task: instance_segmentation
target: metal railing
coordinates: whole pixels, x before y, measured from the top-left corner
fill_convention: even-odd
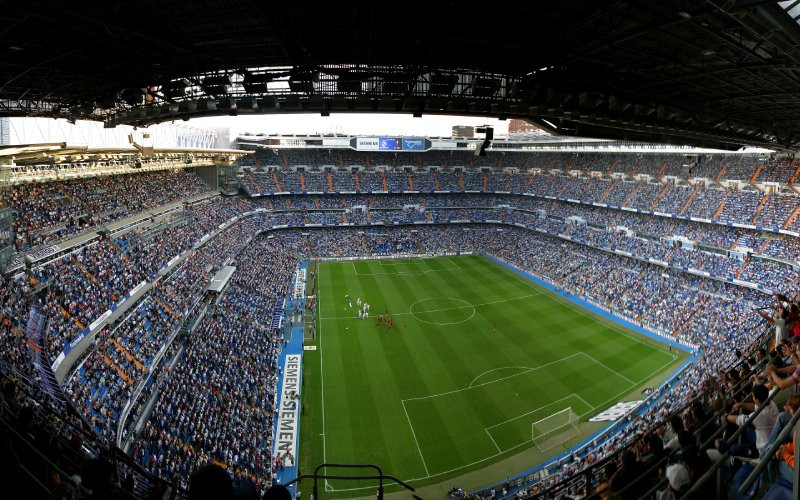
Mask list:
[[[789,434],[793,431],[794,452],[793,485],[793,498],[800,498],[800,467],[796,467],[800,460],[800,449],[798,437],[798,431],[800,431],[800,411],[796,411],[792,418],[779,434],[772,445],[767,450],[763,458],[747,478],[738,491],[740,495],[745,495],[759,478],[766,467],[775,457],[776,452],[781,445],[787,441]]]
[[[680,498],[685,499],[689,499],[699,492],[712,477],[716,479],[716,490],[718,498],[722,488],[720,470],[723,465],[728,462],[731,455],[730,445],[734,444],[762,411],[770,405],[775,397],[781,391],[773,391],[766,400],[761,403],[753,412],[748,415],[746,421],[725,441],[724,446],[727,450],[711,467],[706,473],[702,475],[686,493]]]
[[[313,479],[313,489],[312,498],[316,499],[320,498],[319,493],[319,480],[337,479],[340,480],[377,480],[378,483],[376,496],[377,500],[383,500],[384,496],[384,481],[389,480],[411,492],[412,499],[421,500],[421,498],[415,494],[415,488],[393,476],[385,474],[379,466],[372,464],[347,464],[323,463],[316,467],[313,474],[299,475],[293,480],[286,484],[287,487],[304,479]],[[360,475],[320,474],[320,471],[327,468],[350,469],[374,469],[378,474]]]

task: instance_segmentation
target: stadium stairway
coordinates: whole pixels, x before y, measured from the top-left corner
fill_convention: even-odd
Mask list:
[[[652,203],[650,207],[650,210],[654,210],[658,204],[661,198],[666,194],[669,189],[670,185],[671,184],[667,182],[659,193]]]
[[[795,219],[800,211],[800,204],[798,204],[793,211],[784,224],[782,228],[783,229],[788,229]]]
[[[696,196],[699,189],[699,183],[696,183],[692,192],[680,211],[679,214],[682,215],[686,212],[691,204],[691,203]]]
[[[621,205],[622,206],[628,206],[628,204],[640,188],[645,183],[641,181],[637,181],[635,185],[633,190],[631,192],[626,198]]]
[[[488,182],[487,175],[485,172],[483,175],[483,183],[482,192],[487,192],[487,186]]]
[[[574,181],[577,177],[578,176],[570,176],[569,180],[567,181],[557,194],[557,198],[560,198],[562,195],[567,189]]]
[[[742,237],[742,235],[739,235],[731,244],[729,248],[729,250],[734,250],[738,245],[738,244]]]
[[[372,256],[372,252],[367,241],[366,236],[367,235],[362,235],[362,243],[368,255]]]
[[[314,258],[314,256],[310,242],[310,241],[308,237],[306,237],[306,244],[308,251],[310,260]]]
[[[800,174],[800,163],[797,163],[797,166],[794,171],[791,177],[790,176],[789,184],[792,185],[797,179]],[[790,167],[796,163],[797,162],[796,160],[792,160],[789,165]]]
[[[459,185],[463,193],[465,190],[465,186],[462,172],[459,172],[458,179]]]
[[[301,190],[304,194],[306,191],[304,175],[304,172],[300,172],[300,180]]]
[[[152,299],[152,300],[157,303],[167,312],[172,316],[177,319],[179,319],[179,315],[172,309],[166,304],[164,302],[154,295],[153,294]]]
[[[619,176],[618,178],[614,179],[607,189],[606,190],[602,195],[598,201],[598,203],[604,203],[604,201],[612,190],[613,190],[620,180]]]
[[[132,386],[133,382],[127,374],[115,363],[104,354],[99,352],[99,355],[104,362],[110,367],[115,370],[120,377],[125,381],[128,386]]]
[[[580,199],[583,199],[583,195],[590,189],[595,180],[595,177],[591,177],[588,182],[581,191],[578,197],[576,198]]]
[[[800,195],[800,188],[798,188],[794,182],[790,182],[792,183],[789,183],[789,186],[793,192],[799,195]]]
[[[512,180],[512,175],[513,175],[511,170],[509,170],[508,173],[507,177],[504,183],[504,191],[509,191],[510,193],[510,188]]]
[[[118,245],[114,241],[114,240],[109,238],[107,241],[110,246],[118,253],[121,258],[128,266],[132,267],[132,263],[128,258],[126,252]]]
[[[109,342],[121,352],[126,359],[134,364],[136,368],[143,372],[146,370],[142,362],[140,361],[134,356],[118,342],[113,337],[109,337]]]
[[[611,175],[609,174],[613,173],[614,169],[618,163],[620,159],[616,159],[611,163],[605,173]]]
[[[330,193],[334,193],[335,192],[334,187],[332,173],[330,170],[328,173],[327,171],[327,181]]]
[[[712,219],[718,219],[719,216],[722,212],[726,203],[726,199],[723,199],[719,206],[714,213],[712,217]]]
[[[437,192],[438,191],[440,190],[439,183],[439,179],[438,172],[434,171],[436,172],[433,172],[434,182],[434,188]]]
[[[383,190],[388,192],[388,183],[386,178],[385,171],[381,170],[380,172],[383,188]]]
[[[530,187],[536,175],[540,175],[536,173],[530,173],[528,177],[527,181],[524,188],[524,192],[529,192]]]
[[[750,185],[755,185],[756,180],[761,171],[763,167],[763,163],[759,163],[755,171],[749,180]]]
[[[636,174],[643,163],[644,160],[640,160],[635,166],[630,175],[632,176]]]
[[[766,202],[770,195],[767,191],[762,198],[756,210],[753,218],[751,222],[751,224],[755,225],[759,215],[763,208]],[[759,167],[760,169],[760,164]]]
[[[347,214],[345,210],[343,213],[342,211],[343,219],[343,223],[346,224],[348,223],[347,218]]]
[[[690,323],[691,319],[696,315],[698,311],[702,310],[704,308],[707,301],[707,296],[702,296],[699,304],[686,318],[676,322],[676,326],[673,331],[673,335],[676,336],[680,333],[681,329]]]
[[[714,182],[719,182],[722,177],[729,166],[726,164],[724,164],[714,179],[716,181]]]
[[[736,279],[738,279],[744,271],[745,268],[750,261],[750,255],[748,254],[745,258],[743,263],[739,270],[737,272],[735,276]]]
[[[361,192],[360,178],[357,172],[355,172],[354,175],[354,179],[357,191],[360,192]]]
[[[74,260],[75,265],[83,272],[84,272],[89,279],[94,283],[97,284],[98,282],[97,278],[79,261],[78,260]]]
[[[759,254],[764,254],[765,251],[772,237],[768,236],[764,239],[764,240],[761,246],[758,251]]]
[[[278,193],[283,191],[281,187],[276,173],[274,171],[272,175]],[[284,161],[287,162],[289,161],[284,157]]]
[[[408,179],[408,184],[409,190],[414,191],[414,187],[412,174],[410,171],[407,175]]]
[[[657,180],[658,179],[661,179],[668,165],[668,162],[665,162],[661,167],[656,175]]]

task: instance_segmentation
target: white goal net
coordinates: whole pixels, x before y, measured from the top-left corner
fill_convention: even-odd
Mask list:
[[[579,420],[578,415],[574,413],[571,407],[569,407],[532,423],[532,441],[541,452],[545,452],[555,447],[578,434],[577,424]]]

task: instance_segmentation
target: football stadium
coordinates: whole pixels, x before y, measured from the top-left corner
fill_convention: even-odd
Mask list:
[[[113,0],[97,7],[61,3],[4,5],[0,30],[0,425],[3,497],[41,499],[499,499],[800,499],[800,180],[800,1],[708,0],[634,2],[542,1],[512,5],[268,5],[244,0],[165,2]]]

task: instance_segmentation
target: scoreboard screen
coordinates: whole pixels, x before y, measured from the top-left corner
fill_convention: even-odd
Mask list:
[[[424,138],[384,137],[358,137],[351,140],[351,147],[357,150],[364,151],[424,151],[430,147],[430,141]]]
[[[379,139],[379,151],[397,151],[401,150],[402,143],[400,139],[397,138],[381,137]]]

